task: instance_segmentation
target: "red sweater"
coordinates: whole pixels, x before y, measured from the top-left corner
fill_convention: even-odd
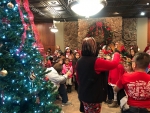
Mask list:
[[[94,68],[96,73],[99,74],[100,74],[101,71],[105,71],[113,69],[117,67],[120,61],[120,54],[119,53],[115,53],[114,56],[113,60],[112,61],[108,61],[100,58],[97,58],[97,60],[95,62]],[[78,82],[78,75],[76,77]]]
[[[113,85],[116,85],[116,83],[119,79],[124,73],[125,72],[124,68],[122,64],[119,64],[117,67],[109,71],[108,82],[109,83]]]
[[[94,70],[95,68],[95,70],[98,75],[101,71],[105,71],[110,70],[116,68],[120,61],[120,54],[119,53],[115,53],[114,56],[113,60],[111,61],[109,61],[99,58],[96,60]]]

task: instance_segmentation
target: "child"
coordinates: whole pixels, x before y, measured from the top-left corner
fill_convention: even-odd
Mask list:
[[[73,55],[73,53],[71,49],[69,48],[71,47],[67,47],[66,46],[65,51],[64,53],[66,58],[69,58],[70,55]]]
[[[129,108],[127,113],[149,113],[150,111],[150,101],[149,90],[149,86],[150,76],[145,71],[148,66],[150,62],[150,57],[147,53],[141,52],[137,53],[136,53],[132,60],[132,67],[134,71],[135,72],[129,73],[125,73],[118,81],[115,87],[115,91],[117,92],[121,89],[124,89],[128,97],[127,100],[129,107]],[[126,113],[126,112],[123,111],[123,113]]]
[[[73,69],[74,75],[74,80],[75,86],[75,90],[78,91],[78,84],[76,78],[76,64],[78,60],[80,57],[80,55],[78,51],[77,53],[76,51],[75,56],[72,62]]]
[[[104,59],[104,52],[100,49],[97,57],[103,59]]]
[[[118,99],[120,102],[121,111],[124,112],[122,111],[126,111],[130,108],[129,107],[127,103],[127,97],[125,92],[124,89],[121,89],[118,94],[117,97],[118,95]],[[133,72],[132,63],[130,58],[127,58],[125,62],[124,61],[124,65],[125,73],[132,73]]]
[[[60,76],[60,72],[62,71],[62,65],[58,63],[57,62],[54,66],[46,69],[46,73],[47,71],[51,71],[50,72],[46,74],[44,79],[47,80],[47,79],[51,81],[54,85],[55,86],[56,86],[58,90],[60,83],[65,83],[66,80],[70,74],[69,70],[62,76]]]
[[[108,84],[108,79],[109,71],[107,71],[107,82],[106,80],[107,86],[107,98],[106,103],[108,104],[112,104],[114,96],[114,94],[112,86]],[[106,58],[106,60],[111,61],[111,59],[112,59],[110,55],[107,55]]]
[[[132,63],[130,58],[127,58],[127,59],[124,64],[124,68],[127,74],[128,73],[132,73],[133,72]]]
[[[108,82],[108,84],[112,86],[114,89],[114,87],[119,79],[124,73],[125,72],[124,69],[123,65],[121,63],[123,61],[120,61],[120,64],[115,68],[114,69],[109,71]],[[109,107],[118,107],[119,102],[118,104],[117,99],[117,91],[116,93],[113,89],[114,93],[114,99],[112,104],[109,104]]]
[[[62,74],[63,73],[64,74],[70,70],[71,73],[68,77],[66,81],[67,91],[69,93],[71,93],[72,81],[73,69],[71,64],[70,66],[70,62],[69,58],[65,58],[65,64],[63,64]]]
[[[47,51],[46,57],[45,60],[45,67],[49,68],[50,67],[52,66],[52,63],[51,63],[53,59],[53,56],[52,56],[50,51]]]
[[[69,72],[71,71],[66,72],[66,74],[65,75],[61,75],[62,67],[62,63],[61,65],[62,60],[60,58],[60,61],[53,66],[54,67],[49,68],[48,67],[46,71],[51,71],[47,74],[46,75],[45,81],[48,77],[48,81],[49,79],[54,85],[55,86],[57,87],[56,92],[58,90],[59,93],[62,99],[62,106],[68,105],[72,104],[68,101],[68,97],[67,92],[65,88],[64,84],[66,81],[66,80],[71,73]],[[58,98],[57,96],[56,98]]]

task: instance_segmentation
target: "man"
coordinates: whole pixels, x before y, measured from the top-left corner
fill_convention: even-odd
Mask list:
[[[54,85],[54,86],[58,87],[57,88],[56,92],[58,90],[59,93],[62,98],[62,106],[70,105],[71,104],[68,100],[68,97],[66,89],[64,84],[66,81],[66,80],[71,73],[70,70],[65,74],[63,75],[60,74],[62,70],[62,64],[59,62],[62,62],[60,58],[60,61],[53,66],[54,67],[47,68],[46,72],[49,71],[50,71],[47,75],[46,73],[46,78],[45,79],[49,78],[47,79],[50,80]]]
[[[141,52],[137,53],[136,53],[132,61],[132,68],[133,68],[135,72],[131,73],[125,73],[118,81],[114,89],[117,93],[120,89],[124,89],[128,97],[128,102],[127,102],[129,106],[129,111],[126,113],[146,113],[150,113],[150,75],[148,75],[145,71],[148,66],[150,61],[150,57],[147,53]],[[125,113],[127,112],[123,111],[123,113]]]

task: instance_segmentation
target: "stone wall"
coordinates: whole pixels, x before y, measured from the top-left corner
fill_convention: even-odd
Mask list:
[[[136,30],[137,26],[137,19],[135,18],[125,18],[127,19],[123,19],[123,27],[122,25],[123,31],[123,40],[126,50],[127,48],[128,52],[131,46],[136,46],[137,44],[137,28]]]
[[[78,22],[78,27],[79,25],[78,30],[78,46],[80,49],[83,38],[85,38],[88,31],[88,28],[94,23],[100,21],[104,23],[105,23],[105,25],[110,27],[112,29],[113,35],[113,42],[119,41],[122,40],[122,17],[106,17],[104,18],[87,19],[79,19]],[[103,39],[103,37],[93,37],[95,38],[97,42],[101,42]]]
[[[113,42],[119,41],[123,41],[125,45],[125,46],[128,50],[131,45],[136,45],[137,43],[137,29],[136,31],[137,20],[136,18],[132,18],[122,19],[122,17],[105,17],[107,18],[103,18],[87,19],[79,19],[78,21],[72,22],[64,22],[64,43],[65,47],[67,46],[71,47],[72,50],[79,48],[81,48],[81,44],[84,37],[85,38],[87,34],[88,30],[89,27],[94,23],[98,21],[104,22],[104,23],[112,29],[113,35]],[[102,38],[104,37],[98,38],[100,37],[94,37],[98,43],[99,42],[104,39]]]
[[[78,41],[77,43],[78,37],[78,22],[77,21],[75,22],[64,22],[64,45],[65,47],[69,46],[72,50],[77,49]]]

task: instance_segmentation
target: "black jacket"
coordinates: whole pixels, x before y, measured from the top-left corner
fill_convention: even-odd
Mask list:
[[[89,103],[100,103],[105,100],[106,100],[107,92],[107,79],[106,72],[102,72],[99,74],[96,73],[94,69],[94,65],[97,58],[95,57],[88,57],[84,56],[80,58],[77,62],[77,71],[79,83],[79,99],[82,101]],[[102,64],[100,65],[104,65],[106,64]]]

